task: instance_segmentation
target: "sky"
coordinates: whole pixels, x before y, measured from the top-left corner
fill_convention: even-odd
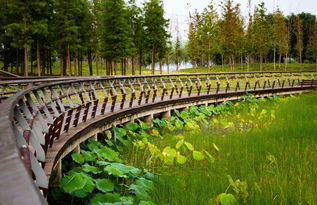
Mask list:
[[[203,10],[210,2],[210,0],[163,0],[166,14],[166,18],[170,19],[170,30],[174,37],[176,36],[177,24],[179,28],[180,35],[183,39],[181,40],[186,40],[186,35],[188,28],[188,14],[196,9],[199,11],[203,11]],[[317,0],[251,0],[252,8],[256,5],[263,1],[265,4],[267,9],[271,14],[277,7],[281,9],[286,16],[291,13],[295,13],[308,12],[317,15]],[[241,11],[244,16],[248,16],[248,0],[234,0],[234,3],[239,3],[240,5]],[[219,4],[220,5],[221,0],[213,0],[214,4],[219,12],[221,11]],[[143,0],[139,0],[139,2],[143,2]]]

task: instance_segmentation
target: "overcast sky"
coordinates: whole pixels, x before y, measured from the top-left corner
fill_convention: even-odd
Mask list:
[[[184,40],[186,39],[186,35],[188,27],[188,13],[192,12],[196,9],[201,12],[210,2],[210,0],[163,0],[166,14],[166,17],[171,20],[171,31],[175,36],[175,29],[178,21],[180,33]],[[268,12],[272,12],[278,7],[283,11],[286,16],[291,13],[295,13],[308,12],[317,15],[317,0],[251,0],[253,7],[263,1],[266,5]],[[239,3],[241,6],[242,15],[247,16],[248,12],[248,0],[234,0],[234,3]],[[220,4],[221,0],[213,0],[214,4],[220,13]],[[143,2],[145,0],[139,0],[139,2]]]

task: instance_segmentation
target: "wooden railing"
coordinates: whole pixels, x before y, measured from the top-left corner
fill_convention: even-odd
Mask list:
[[[11,87],[17,86],[26,90],[20,91],[16,90],[9,98],[0,104],[0,149],[0,201],[6,204],[20,203],[25,204],[40,204],[45,203],[44,196],[48,188],[48,179],[45,172],[47,152],[52,148],[61,135],[83,123],[98,116],[102,116],[114,112],[119,112],[136,107],[168,101],[182,100],[189,97],[202,98],[211,98],[226,94],[238,95],[256,92],[276,93],[294,90],[311,90],[316,88],[317,72],[253,72],[251,73],[219,73],[185,74],[145,76],[80,78],[50,79],[34,81],[1,82],[0,86]]]

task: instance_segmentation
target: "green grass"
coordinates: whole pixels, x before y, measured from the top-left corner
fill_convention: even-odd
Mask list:
[[[229,65],[225,65],[223,66],[219,65],[213,66],[209,69],[206,67],[193,68],[183,69],[177,72],[175,71],[170,73],[194,73],[217,72],[244,72],[248,71],[247,65],[243,64],[241,67],[241,64],[237,64],[235,69],[233,70],[230,69]],[[316,70],[316,64],[303,64],[301,65],[297,63],[288,64],[287,71],[297,71],[301,70],[305,71]],[[59,62],[55,62],[53,65],[53,75],[57,77],[60,73]],[[88,64],[85,60],[83,63],[83,76],[89,76],[89,69]],[[273,71],[274,67],[272,63],[263,64],[263,71]],[[106,76],[105,65],[99,64],[99,71],[98,75],[101,76]],[[260,67],[259,64],[252,64],[249,71],[260,71]],[[151,70],[147,68],[143,67],[142,72],[143,75],[147,75],[151,74]],[[94,61],[93,66],[93,72],[94,76],[97,76],[96,64]],[[279,67],[277,63],[276,68],[277,71],[281,70],[285,70],[284,64]],[[132,75],[132,69],[130,64],[127,70],[127,75]],[[117,75],[121,75],[120,63],[118,64]],[[139,69],[137,66],[136,70],[136,74],[139,75]],[[3,64],[0,60],[0,67],[1,69]],[[155,71],[155,74],[160,74],[160,71]],[[15,73],[15,66],[11,72]],[[36,75],[36,73],[30,73],[30,75]],[[163,74],[167,74],[167,72],[163,72]],[[36,68],[33,69],[36,70]]]
[[[150,141],[161,150],[167,146],[175,147],[179,139],[178,134],[182,134],[188,142],[192,143],[196,150],[208,150],[215,158],[215,162],[188,160],[187,164],[168,166],[155,162],[151,162],[151,157],[145,151],[134,148],[126,154],[131,163],[140,168],[144,167],[155,173],[158,177],[155,184],[156,189],[152,193],[153,201],[161,205],[165,204],[176,205],[215,204],[217,196],[222,193],[232,194],[237,198],[239,204],[315,204],[317,192],[317,122],[316,118],[317,112],[317,93],[305,95],[296,97],[282,98],[276,101],[262,100],[251,103],[241,103],[234,106],[225,114],[208,119],[210,127],[196,130],[179,131],[165,134],[162,139],[157,138]],[[232,177],[238,187],[234,192],[234,184],[229,186],[228,176]],[[220,149],[218,153],[213,143]]]
[[[237,64],[234,70],[230,69],[229,65],[225,65],[223,66],[219,65],[213,66],[209,69],[206,67],[201,67],[194,69],[196,68],[183,69],[178,72],[183,73],[195,73],[214,72],[233,72],[231,71],[237,72],[256,71],[260,71],[260,65],[258,64],[254,64],[250,65],[250,69],[248,70],[246,63],[241,66],[241,64]],[[283,70],[292,71],[298,71],[302,70],[305,71],[316,70],[316,64],[304,64],[292,63],[288,65],[286,70],[283,63],[280,68],[277,63],[276,67],[276,71],[285,71]],[[266,63],[268,64],[263,64],[263,71],[274,71],[274,64],[272,63]]]

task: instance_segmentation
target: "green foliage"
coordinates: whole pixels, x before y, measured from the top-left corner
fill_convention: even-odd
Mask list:
[[[136,123],[130,122],[126,124],[127,129],[130,131],[136,131],[139,127],[140,126]]]
[[[219,194],[216,198],[215,200],[216,204],[225,205],[232,205],[237,204],[237,201],[235,197],[233,196],[235,195],[223,193],[221,194]]]
[[[120,153],[98,142],[89,139],[88,142],[82,146],[81,153],[72,153],[72,160],[78,164],[72,164],[72,168],[62,179],[59,186],[61,191],[70,195],[76,199],[81,199],[92,204],[97,204],[101,203],[108,204],[116,203],[117,204],[132,204],[140,202],[144,199],[143,203],[150,203],[150,198],[147,192],[153,189],[153,183],[150,181],[154,178],[152,174],[147,171],[144,171],[133,166],[123,164],[124,162],[120,157]],[[114,129],[120,137],[126,136],[126,131],[130,131],[131,127],[139,129],[139,125],[129,125],[125,129],[121,128]]]
[[[112,182],[108,179],[97,179],[95,180],[96,188],[99,190],[105,193],[108,192],[110,192],[114,190],[114,183]]]
[[[144,200],[148,200],[150,199],[149,194],[150,191],[153,190],[154,187],[153,182],[144,178],[138,178],[135,183],[131,185],[130,184],[129,190],[135,191],[134,192],[139,199]]]
[[[72,156],[73,161],[78,162],[76,163],[83,164],[85,161],[85,159],[81,154],[77,153],[73,153]]]

